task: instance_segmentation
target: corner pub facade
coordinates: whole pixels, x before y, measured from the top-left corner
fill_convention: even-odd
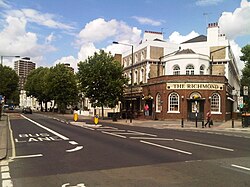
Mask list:
[[[131,107],[130,103],[132,100],[132,113],[134,118],[147,119],[171,120],[176,119],[193,120],[197,117],[198,121],[206,118],[207,111],[211,109],[212,119],[216,121],[225,121],[231,119],[233,115],[238,109],[237,99],[240,93],[240,88],[239,71],[236,64],[235,58],[231,49],[230,44],[225,35],[220,33],[219,25],[216,23],[209,23],[207,29],[207,36],[201,35],[178,45],[167,43],[169,44],[152,48],[152,43],[161,41],[166,42],[158,37],[162,33],[154,32],[150,32],[146,34],[153,34],[151,37],[152,41],[150,49],[142,51],[146,53],[144,59],[140,61],[137,56],[137,50],[135,50],[134,55],[136,59],[134,64],[124,64],[131,58],[131,54],[123,57],[121,61],[124,68],[124,72],[125,76],[130,78],[130,85],[124,91],[125,100],[122,104],[121,108],[128,113]],[[145,104],[149,106],[149,115],[145,113],[144,108]],[[142,50],[141,43],[136,49]],[[132,90],[131,87],[131,76],[133,76]],[[149,40],[144,38],[145,43],[149,43]]]

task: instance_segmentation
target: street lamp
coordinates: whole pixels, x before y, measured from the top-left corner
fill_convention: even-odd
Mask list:
[[[130,123],[132,123],[132,113],[133,115],[132,111],[133,107],[132,106],[132,94],[133,90],[132,92],[133,80],[133,65],[134,61],[133,52],[134,48],[133,50],[133,46],[132,44],[122,43],[115,41],[113,41],[113,44],[119,44],[127,46],[130,46],[132,50],[132,56],[131,54],[132,58],[131,73],[131,83],[130,92],[131,96],[129,97],[131,97],[130,102]]]
[[[3,58],[6,57],[11,57],[20,58],[20,56],[9,56],[1,55],[1,65],[3,65]]]

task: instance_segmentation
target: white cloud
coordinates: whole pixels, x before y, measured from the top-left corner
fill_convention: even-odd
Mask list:
[[[85,45],[84,43],[81,47],[79,52],[78,53],[78,57],[79,61],[83,61],[87,59],[89,56],[93,56],[94,52],[100,51],[94,46],[94,44],[92,43],[86,43]]]
[[[169,37],[169,41],[174,43],[179,44],[195,37],[199,36],[199,34],[194,31],[191,32],[185,36],[182,35],[178,32],[176,31],[172,33]]]
[[[160,21],[154,20],[149,18],[143,17],[134,16],[131,18],[133,18],[139,22],[140,24],[147,25],[158,26],[162,25],[162,22]]]
[[[233,12],[223,12],[220,18],[219,19],[219,23],[221,31],[230,39],[234,39],[239,36],[250,35],[250,2],[249,2],[246,0],[242,0],[240,8],[238,8]]]
[[[219,3],[223,2],[223,0],[197,0],[196,3],[196,5],[200,6],[204,6],[217,5]]]
[[[4,1],[6,0],[0,0],[0,7],[5,8],[11,8],[11,6]]]
[[[20,10],[16,10],[8,11],[8,15],[19,18],[26,18],[27,21],[41,25],[51,28],[60,29],[71,30],[75,28],[71,26],[55,20],[56,15],[45,13],[45,14],[33,9],[22,9]]]
[[[241,56],[243,55],[241,51],[241,47],[233,40],[230,40],[230,45],[236,60],[237,65],[240,72],[241,74],[241,70],[244,68],[244,61],[243,63],[240,59],[240,55]]]
[[[55,61],[54,64],[55,65],[60,63],[63,64],[70,64],[70,67],[73,67],[75,70],[76,72],[78,60],[76,59],[72,56],[68,56],[66,57],[62,57],[62,58]]]
[[[49,36],[46,37],[45,42],[46,44],[50,44],[55,38],[53,31]]]
[[[86,24],[84,28],[81,30],[79,34],[77,43],[79,44],[88,43],[92,43],[101,42],[108,39],[112,37],[116,40],[129,40],[131,44],[132,43],[136,43],[136,42],[140,41],[140,37],[141,31],[138,29],[134,27],[134,28],[129,27],[126,23],[113,19],[109,21],[106,21],[102,18],[98,18]]]
[[[40,56],[46,53],[47,52],[56,51],[55,47],[52,46],[48,44],[43,44],[45,45],[38,44],[38,38],[36,33],[28,32],[26,31],[27,21],[24,17],[19,18],[10,16],[7,16],[5,20],[6,24],[4,28],[0,33],[0,54],[6,55],[23,56],[35,57]]]

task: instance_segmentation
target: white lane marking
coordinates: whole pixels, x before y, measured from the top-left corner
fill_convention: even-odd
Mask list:
[[[105,131],[112,132],[110,131],[115,132],[125,132],[125,130],[113,129],[96,129],[99,131]]]
[[[8,161],[3,160],[1,161],[0,162],[0,166],[8,166]]]
[[[8,116],[8,122],[10,133],[11,142],[12,150],[12,157],[15,157],[16,156],[16,152],[14,140],[13,132],[11,128],[9,117],[9,114]]]
[[[162,148],[174,151],[179,152],[185,154],[191,155],[193,153],[185,151],[177,149],[170,147],[165,146],[158,144],[153,143],[141,140],[140,141],[140,142],[146,144],[151,145]]]
[[[1,178],[4,179],[10,179],[11,177],[10,178],[10,173],[8,172],[2,172],[1,174]]]
[[[73,152],[83,149],[83,146],[78,146],[74,148],[69,150],[66,150],[66,152]]]
[[[44,155],[40,154],[35,154],[33,155],[26,155],[20,156],[16,156],[13,158],[11,159],[16,159],[29,158],[41,157]]]
[[[217,146],[206,144],[200,143],[189,141],[179,139],[175,139],[175,141],[177,141],[190,144],[202,146],[207,147],[218,149],[225,150],[225,151],[229,151],[233,152],[235,150],[233,149],[223,147]]]
[[[110,135],[115,136],[122,138],[126,138],[126,136],[123,136],[116,134],[103,131],[101,131],[102,133]]]
[[[230,165],[233,167],[234,167],[245,170],[250,171],[250,168],[245,167],[243,166],[232,164]]]
[[[68,140],[70,139],[56,132],[55,131],[48,128],[30,119],[23,115],[21,115],[21,116],[29,121],[42,128],[48,131],[49,132],[50,132],[64,140]]]
[[[167,141],[173,141],[173,139],[162,138],[158,138],[146,137],[129,137],[132,139],[141,139],[150,140],[154,140]]]
[[[10,180],[3,180],[2,183],[2,187],[13,187],[13,182]]]
[[[97,128],[101,129],[118,129],[118,128],[106,126],[101,126]]]
[[[78,143],[74,141],[70,141],[68,142],[72,145],[78,145]]]
[[[1,172],[9,172],[9,166],[1,166]]]
[[[95,129],[90,127],[82,126],[83,128],[94,131]]]
[[[157,137],[157,135],[151,134],[140,132],[129,130],[128,131],[128,132],[137,133],[139,135],[146,135],[150,136]]]

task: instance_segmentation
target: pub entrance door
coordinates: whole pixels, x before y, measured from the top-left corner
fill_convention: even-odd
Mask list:
[[[204,119],[204,106],[205,100],[201,99],[189,99],[188,102],[188,120],[196,121],[195,120],[197,116],[197,120],[200,121],[203,119]]]

